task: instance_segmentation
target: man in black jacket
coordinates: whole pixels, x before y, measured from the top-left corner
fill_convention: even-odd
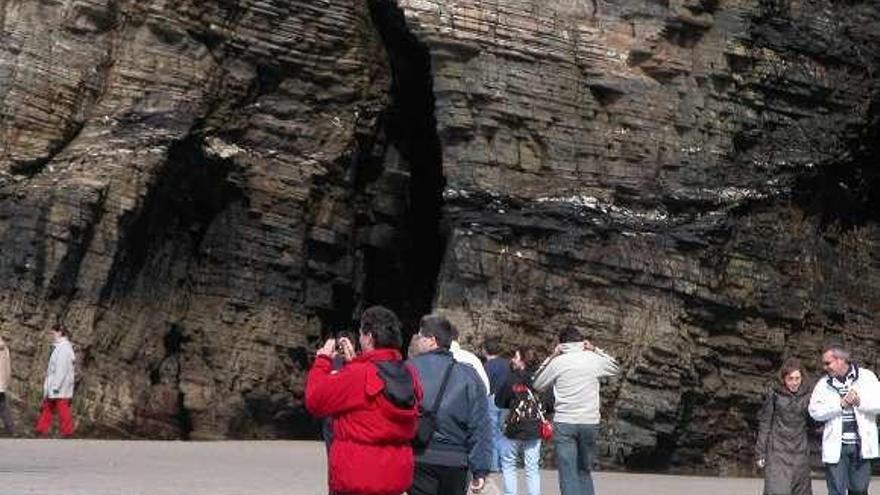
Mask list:
[[[418,371],[424,391],[423,408],[430,408],[439,394],[446,371],[451,365],[450,374],[436,413],[436,429],[427,447],[416,454],[416,465],[413,485],[408,494],[413,495],[466,495],[468,472],[473,474],[471,489],[476,493],[483,489],[486,476],[490,469],[492,443],[485,388],[480,378],[472,367],[455,362],[449,349],[452,338],[452,326],[446,318],[436,315],[427,315],[421,320],[419,333],[415,336],[413,344],[419,355],[409,361]]]

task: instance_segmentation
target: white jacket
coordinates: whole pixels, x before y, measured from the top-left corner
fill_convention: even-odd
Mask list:
[[[10,384],[11,376],[11,368],[10,351],[8,346],[4,344],[0,349],[0,393],[5,393]]]
[[[822,462],[835,465],[840,459],[843,426],[841,400],[839,393],[828,382],[827,374],[814,386],[809,405],[809,413],[814,420],[824,423],[822,447]],[[854,407],[856,421],[861,444],[861,457],[867,459],[880,457],[880,445],[878,445],[878,430],[875,419],[880,410],[880,383],[873,372],[864,368],[858,368],[858,377],[852,385],[859,395],[860,404]]]
[[[47,371],[47,375],[44,383],[43,394],[45,398],[56,399],[68,399],[72,398],[74,389],[74,365],[75,357],[72,345],[67,338],[62,338],[55,343],[49,361]]]
[[[450,350],[455,361],[468,365],[474,368],[484,385],[485,386],[486,394],[489,394],[490,384],[488,376],[481,361],[476,355],[469,351],[462,349],[460,345],[456,340],[451,341]]]

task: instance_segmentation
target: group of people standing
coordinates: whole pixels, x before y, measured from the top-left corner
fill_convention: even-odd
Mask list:
[[[52,427],[53,419],[57,415],[59,419],[59,432],[62,437],[71,437],[74,432],[74,422],[70,407],[70,402],[73,396],[75,377],[75,356],[68,329],[61,325],[56,325],[50,330],[51,348],[47,369],[42,391],[41,409],[34,430],[38,436],[47,436]],[[11,378],[11,357],[9,348],[4,339],[0,336],[0,418],[8,436],[15,436],[15,425],[9,409],[7,394]]]
[[[806,372],[797,359],[785,360],[779,374],[779,383],[772,387],[759,414],[759,429],[756,446],[756,460],[758,467],[764,469],[764,495],[811,495],[810,434],[821,429],[821,455],[829,495],[867,495],[871,475],[871,460],[880,457],[876,417],[880,411],[880,383],[874,373],[851,360],[849,352],[839,344],[826,346],[822,354],[822,363],[825,373],[810,390],[806,384]]]
[[[553,438],[561,495],[593,495],[591,472],[598,433],[600,378],[618,373],[616,361],[584,338],[576,327],[564,327],[559,333],[559,342],[552,354],[541,362],[537,349],[525,346],[515,349],[508,360],[497,340],[489,338],[484,345],[485,362],[459,346],[457,329],[443,316],[433,314],[423,317],[411,342],[407,361],[401,353],[401,324],[392,310],[376,305],[363,312],[357,337],[360,354],[348,337],[326,339],[307,377],[305,400],[307,409],[316,417],[331,418],[328,437],[328,486],[331,495],[458,495],[483,491],[488,473],[501,471],[504,495],[517,494],[517,458],[522,455],[528,495],[540,495],[539,465],[542,439]],[[552,423],[546,418],[551,409],[555,411]]]

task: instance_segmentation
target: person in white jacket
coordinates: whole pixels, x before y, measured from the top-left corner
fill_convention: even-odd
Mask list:
[[[873,372],[850,361],[850,353],[840,345],[830,345],[824,349],[822,356],[823,367],[827,374],[815,384],[809,404],[809,413],[814,420],[824,423],[822,447],[822,458],[825,468],[826,483],[829,495],[858,495],[867,494],[871,473],[871,460],[880,457],[876,417],[880,410],[880,383]]]
[[[74,371],[75,356],[72,345],[69,339],[69,332],[63,325],[57,325],[50,331],[53,341],[53,346],[48,365],[43,390],[43,399],[40,413],[35,429],[36,433],[41,436],[47,435],[52,426],[54,415],[56,410],[60,420],[59,431],[62,437],[69,437],[73,435],[74,427],[73,420],[70,410],[70,401],[73,397],[75,376]]]
[[[14,436],[14,423],[9,410],[7,396],[7,392],[11,378],[11,367],[10,350],[4,339],[0,336],[0,419],[2,419],[7,435]]]

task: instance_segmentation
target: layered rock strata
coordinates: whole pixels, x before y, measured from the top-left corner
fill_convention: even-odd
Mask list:
[[[558,326],[576,323],[623,362],[623,373],[605,387],[602,463],[633,468],[734,472],[750,464],[755,412],[781,358],[799,355],[814,368],[823,341],[841,338],[870,368],[880,365],[874,316],[880,308],[878,185],[880,13],[872,2],[555,1],[239,1],[6,0],[0,6],[0,327],[12,340],[16,413],[29,418],[37,405],[48,342],[43,330],[61,320],[71,327],[80,358],[76,409],[82,434],[170,438],[293,437],[315,431],[300,402],[309,352],[324,335],[350,327],[358,311],[379,302],[399,310],[412,333],[415,317],[433,308],[450,315],[473,346],[488,334],[548,347]]]

